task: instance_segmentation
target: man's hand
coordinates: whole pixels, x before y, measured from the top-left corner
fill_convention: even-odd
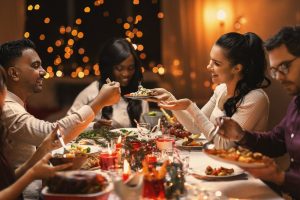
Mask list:
[[[52,133],[47,135],[47,136],[40,145],[38,149],[43,151],[44,152],[50,152],[50,151],[58,148],[62,146],[61,145],[57,137],[57,134],[56,133],[59,127],[57,126],[52,132]]]
[[[284,181],[285,175],[284,177],[284,172],[279,170],[275,162],[270,158],[266,157],[262,158],[265,159],[262,161],[266,164],[265,165],[264,167],[254,168],[242,168],[256,178],[263,179],[261,180],[272,182],[278,185],[282,185]]]
[[[102,105],[103,106],[110,106],[119,102],[120,98],[120,84],[117,82],[112,82],[108,84],[104,84],[98,94],[96,98]]]
[[[239,124],[233,120],[228,117],[221,117],[216,119],[216,124],[221,127],[220,128],[218,132],[220,135],[230,140],[235,141],[240,141],[243,137],[245,133],[244,132]]]
[[[94,123],[93,129],[94,128],[95,129],[99,129],[104,126],[109,127],[113,126],[112,125],[112,120],[101,119],[97,121]]]
[[[166,101],[168,102],[164,101],[161,102],[157,105],[165,109],[172,110],[184,110],[188,108],[192,103],[192,101],[188,99],[178,99],[180,100]]]

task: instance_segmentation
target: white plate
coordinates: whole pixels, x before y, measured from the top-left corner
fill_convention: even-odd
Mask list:
[[[220,165],[216,166],[210,166],[213,168],[225,167],[226,168],[233,168],[234,172],[232,174],[224,176],[218,176],[210,175],[206,175],[205,171],[207,166],[206,166],[202,169],[193,170],[193,174],[194,173],[198,175],[203,176],[204,180],[205,178],[210,179],[222,179],[226,178],[233,177],[240,175],[244,173],[244,170],[241,169],[237,167],[232,167],[224,165]]]
[[[138,100],[147,99],[156,99],[156,97],[154,96],[133,96],[129,94],[125,94],[124,97],[127,98]]]
[[[181,140],[177,140],[175,143],[176,147],[181,148],[179,149],[192,150],[202,150],[203,146],[204,145],[194,146],[186,146],[181,144],[186,140],[182,139],[179,139]],[[204,139],[195,139],[195,140],[203,143],[203,144],[208,140]]]
[[[83,145],[73,144],[76,145],[80,146],[84,148],[88,148],[89,146],[90,150],[90,153],[86,153],[89,155],[100,152],[101,150],[102,149],[98,146],[92,145]],[[58,149],[52,151],[52,155],[57,154],[64,154],[64,148],[62,147]],[[71,144],[67,144],[66,147],[67,145],[67,149],[71,148]]]
[[[134,136],[138,134],[139,130],[138,128],[120,128],[116,129],[113,129],[109,131],[112,132],[118,133],[122,135],[130,136]],[[145,134],[149,132],[150,131],[145,128],[141,127],[141,130],[144,130],[141,132]],[[128,133],[130,134],[127,134]]]
[[[227,163],[233,164],[241,167],[250,168],[255,168],[264,167],[265,165],[266,164],[258,162],[250,163],[242,162],[226,159],[220,157],[215,155],[210,154],[204,151],[203,151],[206,155],[216,160]]]

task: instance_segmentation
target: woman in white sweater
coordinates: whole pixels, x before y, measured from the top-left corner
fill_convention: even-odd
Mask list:
[[[113,38],[106,43],[102,49],[99,58],[99,63],[101,74],[100,80],[92,82],[89,86],[79,93],[68,112],[67,115],[71,114],[83,105],[85,105],[92,101],[97,95],[103,84],[105,84],[108,77],[112,81],[116,81],[120,83],[121,89],[121,97],[119,102],[113,106],[105,107],[97,114],[94,121],[89,125],[88,129],[96,129],[102,126],[110,126],[114,128],[135,127],[136,125],[134,120],[140,121],[142,114],[149,111],[149,107],[147,102],[124,98],[124,94],[138,91],[138,83],[142,81],[142,65],[131,43],[125,39],[121,38]]]
[[[207,68],[211,73],[213,82],[219,84],[216,88],[213,95],[207,103],[200,109],[190,99],[181,99],[177,100],[171,93],[161,88],[155,89],[158,94],[157,98],[161,101],[159,105],[164,108],[172,110],[179,122],[189,131],[193,133],[203,133],[209,141],[212,137],[213,133],[216,128],[215,123],[215,119],[222,116],[231,117],[241,125],[244,129],[251,130],[264,131],[267,126],[269,110],[269,101],[265,92],[261,89],[270,85],[270,81],[265,75],[267,66],[267,62],[262,40],[256,34],[252,33],[241,34],[232,32],[222,35],[216,42],[212,48],[210,54],[211,58]],[[234,143],[218,135],[214,138],[215,148],[228,148],[234,145]]]

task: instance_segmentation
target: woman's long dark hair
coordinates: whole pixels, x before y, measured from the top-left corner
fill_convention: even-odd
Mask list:
[[[234,92],[234,96],[228,99],[224,104],[224,108],[226,115],[230,117],[236,112],[237,108],[244,98],[250,91],[255,89],[268,87],[270,85],[270,81],[265,75],[267,68],[268,63],[266,59],[267,59],[261,38],[254,33],[238,34],[240,33],[231,32],[221,36],[216,42],[216,45],[219,46],[225,50],[225,56],[230,62],[232,66],[239,64],[242,64],[241,77],[237,84]]]
[[[4,108],[0,108],[0,120],[1,118],[0,123],[0,153],[3,153],[3,149],[7,135],[7,131],[6,133],[5,127],[3,123],[2,116],[2,109]],[[0,68],[0,92],[3,96],[4,90],[6,90],[6,73],[3,67],[1,65]]]
[[[142,66],[140,61],[131,43],[125,39],[121,38],[113,38],[106,43],[103,48],[100,54],[99,58],[99,62],[101,74],[101,77],[99,81],[99,89],[106,83],[106,79],[109,78],[113,81],[115,79],[113,71],[114,70],[114,66],[119,64],[131,55],[134,57],[135,72],[129,83],[127,87],[121,87],[121,95],[122,95],[137,91],[138,89],[139,82],[142,81],[143,76],[142,75]],[[134,100],[130,99],[125,99],[128,103],[127,111],[130,119],[131,124],[134,128],[136,125],[133,119],[139,120],[142,112],[142,108],[141,101]],[[102,108],[102,117],[106,119],[110,119],[112,115],[112,111],[113,111],[111,106]]]

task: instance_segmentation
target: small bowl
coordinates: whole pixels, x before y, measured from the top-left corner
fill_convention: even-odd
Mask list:
[[[159,111],[151,111],[147,113],[144,113],[142,116],[142,117],[145,122],[150,124],[152,128],[153,127],[156,125],[157,125],[159,118],[161,118],[163,115],[163,113]]]
[[[73,164],[70,168],[64,169],[67,170],[73,170],[80,169],[83,164],[87,161],[88,157],[88,155],[86,154],[76,154],[75,157],[64,157],[64,154],[54,154],[50,161],[53,166],[59,165],[67,163],[73,163]]]

